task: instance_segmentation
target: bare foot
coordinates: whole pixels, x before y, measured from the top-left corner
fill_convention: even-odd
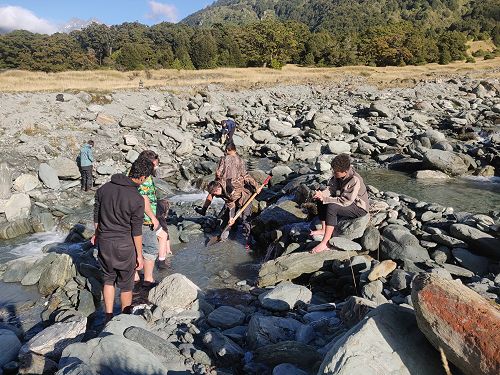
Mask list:
[[[315,230],[310,232],[310,236],[324,236],[325,232],[324,230]]]
[[[328,245],[320,243],[316,246],[310,251],[311,254],[315,254],[320,253],[326,250],[328,250]]]

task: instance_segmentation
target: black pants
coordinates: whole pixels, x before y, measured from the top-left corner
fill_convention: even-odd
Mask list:
[[[81,177],[81,189],[86,191],[92,188],[93,184],[92,170],[92,166],[86,166],[84,167],[80,167]]]
[[[356,218],[361,217],[367,214],[367,212],[357,206],[353,203],[349,206],[345,207],[335,203],[325,204],[318,202],[318,215],[321,221],[325,221],[327,226],[336,226],[338,221],[338,217],[349,218]]]

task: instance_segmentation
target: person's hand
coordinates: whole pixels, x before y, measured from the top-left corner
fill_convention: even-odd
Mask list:
[[[159,226],[159,222],[157,218],[155,217],[152,218],[153,230],[156,230]]]
[[[97,245],[96,244],[96,240],[97,238],[95,234],[91,237],[90,241],[93,246]]]
[[[256,191],[257,194],[260,194],[263,188],[261,185]]]
[[[144,262],[142,257],[137,257],[136,262],[136,270],[142,270],[144,265]]]
[[[229,226],[232,227],[234,225],[235,221],[233,218],[231,218],[228,223]]]
[[[318,200],[323,201],[323,197],[321,191],[315,191],[315,195],[314,193],[313,198],[314,199]]]

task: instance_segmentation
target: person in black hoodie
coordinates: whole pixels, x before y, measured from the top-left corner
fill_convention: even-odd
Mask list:
[[[99,245],[98,257],[103,273],[104,286],[103,295],[107,321],[113,317],[113,309],[115,290],[115,286],[120,289],[121,311],[126,312],[131,309],[135,270],[143,268],[142,239],[142,228],[145,205],[143,197],[138,193],[138,187],[153,171],[153,164],[147,159],[141,158],[133,163],[128,175],[116,174],[111,177],[111,181],[105,184],[97,190],[95,197],[94,215],[95,234],[91,243]]]

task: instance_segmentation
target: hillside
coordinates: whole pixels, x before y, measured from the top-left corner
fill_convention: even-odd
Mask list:
[[[311,30],[319,30],[324,29],[337,34],[349,32],[362,32],[374,26],[385,25],[389,21],[395,22],[408,21],[414,25],[429,29],[450,27],[464,31],[477,37],[481,37],[481,33],[489,33],[498,44],[498,39],[500,16],[500,3],[495,0],[341,0],[219,0],[210,6],[187,17],[181,22],[193,26],[204,26],[208,27],[217,23],[223,23],[244,24],[270,18],[277,18],[281,20],[295,20],[307,24]]]

